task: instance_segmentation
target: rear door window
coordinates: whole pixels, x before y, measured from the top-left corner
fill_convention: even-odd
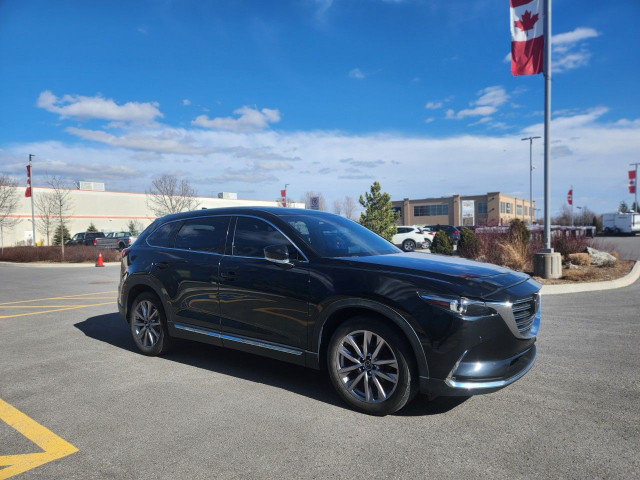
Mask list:
[[[175,248],[205,252],[223,254],[226,240],[229,223],[231,217],[225,216],[218,216],[216,217],[203,217],[187,220],[185,221],[177,234],[175,242]]]

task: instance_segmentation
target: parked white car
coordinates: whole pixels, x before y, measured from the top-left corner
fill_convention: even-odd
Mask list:
[[[402,248],[405,252],[409,252],[413,251],[417,248],[430,248],[434,236],[434,232],[427,232],[416,226],[397,226],[397,233],[392,238],[392,243]]]

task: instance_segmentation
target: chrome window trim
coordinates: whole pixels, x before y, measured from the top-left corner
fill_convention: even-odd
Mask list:
[[[190,326],[185,325],[174,322],[174,327],[178,329],[221,339],[258,347],[268,349],[298,356],[302,355],[303,351],[257,340],[243,337],[238,337],[231,335]]]
[[[292,240],[280,229],[270,221],[258,216],[241,214],[215,214],[213,215],[202,215],[172,220],[162,223],[146,236],[145,241],[146,245],[152,248],[157,248],[196,253],[211,255],[226,256],[232,256],[237,258],[260,259],[267,261],[264,257],[250,257],[235,255],[229,255],[225,253],[209,252],[198,250],[181,249],[179,248],[154,245],[148,242],[149,237],[160,228],[167,224],[202,218],[223,217],[230,217],[230,221],[235,217],[242,217],[255,218],[264,221],[270,225],[285,237],[302,256],[305,260],[296,260],[300,263],[309,263],[308,258]],[[227,240],[229,233],[229,226],[227,232]],[[233,235],[235,238],[235,224]],[[232,242],[232,250],[233,248],[233,240]]]

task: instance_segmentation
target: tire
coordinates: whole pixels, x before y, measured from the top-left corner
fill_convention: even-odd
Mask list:
[[[425,249],[430,249],[432,244],[432,243],[429,239],[425,240],[424,244],[423,244]]]
[[[401,409],[411,401],[417,392],[417,376],[414,358],[405,340],[395,329],[379,320],[362,316],[358,316],[340,325],[333,334],[327,349],[327,365],[331,382],[339,395],[352,408],[368,414],[381,416],[393,413]],[[365,338],[368,339],[367,353],[364,350]]]
[[[402,249],[406,252],[410,252],[414,251],[416,247],[416,243],[414,240],[408,239],[404,241],[402,245]]]
[[[620,233],[620,229],[616,227],[614,230],[614,234],[617,235],[621,234]]]
[[[608,235],[612,234],[611,233],[611,229],[608,227],[607,226],[604,230],[604,233]]]
[[[122,251],[125,247],[125,246],[122,242],[120,243],[119,244],[117,249],[119,250],[117,251]]]
[[[168,334],[166,323],[166,316],[160,300],[155,294],[148,292],[143,292],[134,301],[129,316],[130,331],[135,345],[140,352],[149,356],[156,356],[161,355],[167,352],[171,346],[171,340]],[[145,311],[149,312],[145,318]]]

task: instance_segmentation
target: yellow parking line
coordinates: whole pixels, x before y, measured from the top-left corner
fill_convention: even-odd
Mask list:
[[[42,452],[0,456],[0,465],[5,467],[0,472],[0,480],[4,480],[52,461],[65,457],[78,451],[78,449],[6,402],[0,399],[0,419],[41,448]]]
[[[0,303],[0,306],[5,305],[10,305],[14,304],[27,303],[39,301],[49,300],[74,299],[80,297],[84,297],[88,296],[104,294],[109,293],[117,293],[117,290],[111,290],[109,291],[105,291],[90,293],[64,296],[50,297],[34,299],[18,301]]]
[[[109,302],[100,303],[85,305],[80,305],[70,306],[62,308],[58,308],[49,310],[34,312],[0,316],[0,319],[34,315],[56,312],[76,309],[83,308],[98,306],[108,305],[112,305],[115,303],[113,300]],[[0,304],[0,308],[2,307]]]

